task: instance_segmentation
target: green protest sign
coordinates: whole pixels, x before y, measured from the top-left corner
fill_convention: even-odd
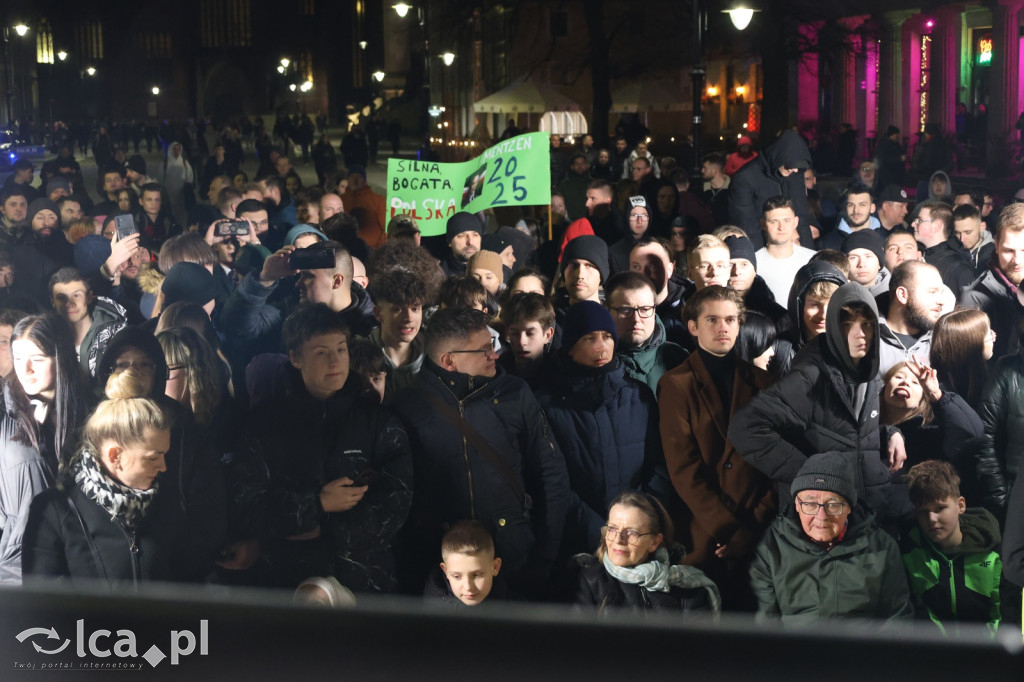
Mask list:
[[[521,135],[501,142],[487,149],[475,159],[458,163],[441,163],[402,159],[389,159],[387,181],[388,219],[400,214],[407,214],[417,220],[422,236],[444,235],[448,218],[459,211],[476,212],[499,206],[544,205],[551,201],[549,142],[550,134],[539,132]]]

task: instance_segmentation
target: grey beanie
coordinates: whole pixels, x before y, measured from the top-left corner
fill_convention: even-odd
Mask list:
[[[814,455],[808,458],[801,468],[791,484],[791,494],[795,496],[805,490],[818,490],[831,492],[841,495],[849,504],[851,509],[856,506],[858,498],[857,488],[851,465],[848,456],[842,453],[833,451]]]

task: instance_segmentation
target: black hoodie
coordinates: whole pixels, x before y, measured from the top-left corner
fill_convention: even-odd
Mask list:
[[[790,291],[787,308],[791,319],[790,340],[793,344],[794,348],[798,350],[805,342],[803,330],[803,310],[808,289],[816,282],[821,281],[832,282],[840,286],[847,283],[846,277],[834,266],[824,261],[810,261],[799,269],[794,277],[794,281]]]
[[[802,171],[811,167],[811,156],[805,140],[796,131],[786,130],[755,159],[742,167],[732,178],[729,191],[729,213],[733,222],[744,230],[757,249],[764,245],[760,222],[765,201],[774,196],[780,195],[790,199],[799,221],[798,230],[802,244],[809,245],[813,243],[810,231],[811,217]],[[784,176],[779,172],[782,167],[800,170]]]

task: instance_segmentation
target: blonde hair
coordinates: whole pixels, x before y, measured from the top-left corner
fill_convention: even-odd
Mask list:
[[[163,351],[169,368],[180,366],[186,374],[186,382],[189,394],[189,406],[199,424],[209,424],[212,420],[214,412],[221,400],[222,392],[218,377],[219,359],[206,341],[191,327],[175,327],[160,332],[156,337]]]
[[[697,237],[688,254],[687,264],[691,267],[695,267],[699,265],[700,261],[699,251],[714,248],[720,248],[729,249],[723,240],[711,234],[704,234]]]
[[[88,419],[83,430],[83,440],[93,453],[99,452],[103,442],[112,441],[122,446],[143,441],[146,427],[161,431],[169,430],[173,423],[172,417],[153,400],[145,397],[146,385],[138,371],[134,368],[111,374],[106,385],[107,400],[100,403]]]

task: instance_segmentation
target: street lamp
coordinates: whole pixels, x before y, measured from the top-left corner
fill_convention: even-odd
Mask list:
[[[294,92],[295,91],[297,87],[296,84],[293,83],[289,85],[289,87],[290,91]]]
[[[692,0],[693,29],[693,66],[691,70],[692,87],[693,133],[694,177],[700,175],[701,163],[700,143],[703,115],[703,101],[706,72],[703,62],[703,34],[706,29],[707,13],[701,6],[701,0]],[[748,26],[755,10],[750,9],[741,3],[731,9],[722,11],[728,14],[734,26],[741,31]],[[717,88],[711,87],[707,91],[709,97],[714,90],[717,95]]]
[[[90,66],[86,68],[86,72],[90,77],[94,76],[96,72],[95,68]]]
[[[151,91],[154,96],[158,96],[160,93],[160,88],[157,86],[152,86]]]
[[[727,10],[722,12],[728,14],[733,25],[736,29],[742,31],[748,27],[756,10],[742,6]]]
[[[449,51],[442,54],[442,58],[445,66],[451,66],[455,58],[455,54]]]
[[[281,68],[282,67],[286,69],[290,64],[290,60],[287,58],[282,58],[280,61]]]
[[[67,59],[68,55],[67,51],[62,50],[57,53],[57,55],[58,59],[63,62]]]
[[[19,37],[23,37],[28,33],[29,27],[23,24],[19,24],[14,26],[15,31]]]
[[[383,81],[386,75],[385,72],[379,70],[374,72],[373,72],[372,76],[378,83]]]
[[[400,2],[392,6],[399,17],[404,18],[408,13],[411,7],[408,3]]]
[[[303,92],[307,92],[311,90],[313,86],[313,82],[310,80],[306,80],[308,81],[303,82],[299,89]]]
[[[368,44],[366,40],[362,40],[358,42],[359,47],[363,50],[365,50],[366,49]]]

